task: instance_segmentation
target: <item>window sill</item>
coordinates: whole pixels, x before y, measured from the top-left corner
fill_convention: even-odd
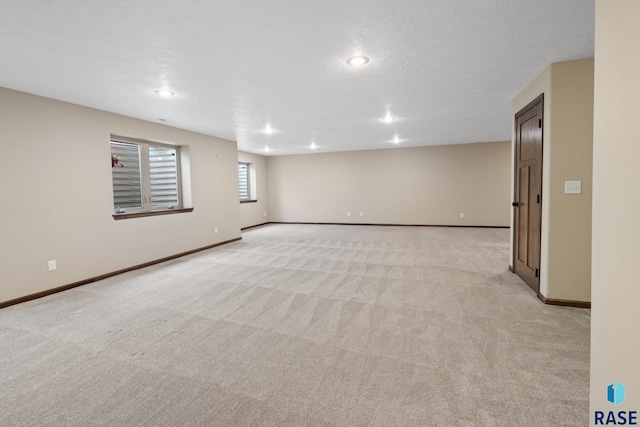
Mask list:
[[[165,215],[183,213],[192,212],[194,208],[182,208],[178,209],[170,209],[151,211],[139,212],[129,213],[113,214],[114,221],[115,220],[129,219],[153,216]]]
[[[240,200],[240,202],[241,204],[246,203],[255,203],[259,200],[255,199],[253,200]]]

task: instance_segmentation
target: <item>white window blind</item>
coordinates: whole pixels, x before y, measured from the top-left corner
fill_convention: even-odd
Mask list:
[[[140,149],[139,145],[112,141],[111,146],[111,155],[117,159],[117,163],[114,165],[112,160],[113,199],[114,201],[114,208],[143,208],[140,154]]]
[[[149,166],[151,208],[174,206],[178,205],[178,184],[176,150],[173,148],[153,146],[149,146]]]
[[[241,201],[249,200],[250,189],[249,188],[249,164],[245,163],[238,163],[238,171],[239,193],[239,197]]]

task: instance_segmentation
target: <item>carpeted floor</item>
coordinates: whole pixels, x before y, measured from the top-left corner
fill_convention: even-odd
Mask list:
[[[361,426],[551,426],[588,424],[589,361],[589,310],[543,305],[521,280],[507,270],[509,255],[509,229],[486,229],[302,225],[269,225],[244,232],[242,241],[122,275],[37,300],[0,310],[0,425],[5,426]]]

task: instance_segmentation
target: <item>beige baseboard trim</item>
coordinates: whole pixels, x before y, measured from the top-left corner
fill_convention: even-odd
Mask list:
[[[0,303],[0,309],[36,299],[77,287],[91,283],[121,274],[139,269],[199,252],[237,241],[243,238],[237,238],[214,244],[173,255],[151,261],[116,271],[104,274],[65,285],[40,292],[28,295]]]
[[[254,228],[259,227],[270,224],[269,222],[265,222],[265,223],[258,224],[242,228],[241,227],[241,231],[243,231]]]
[[[586,308],[591,309],[591,302],[583,301],[568,300],[560,299],[547,298],[539,293],[538,298],[544,303],[550,305],[567,306],[571,307]]]
[[[399,224],[377,223],[353,223],[331,222],[276,222],[272,221],[266,224],[292,224],[315,225],[341,225],[364,226],[385,226],[408,227],[439,227],[462,228],[502,228],[507,229],[511,226],[497,226],[475,225],[448,225],[426,224]]]

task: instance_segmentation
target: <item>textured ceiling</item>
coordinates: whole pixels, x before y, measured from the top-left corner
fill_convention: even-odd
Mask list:
[[[266,145],[272,155],[312,152],[308,147],[314,140],[320,152],[508,140],[511,136],[511,99],[550,63],[593,56],[594,34],[594,0],[321,0],[235,0],[231,1],[193,0],[1,0],[0,5],[0,86],[157,122],[162,118],[167,125],[238,141],[239,150],[263,153]],[[348,67],[345,59],[358,53],[368,56],[371,62],[360,68]],[[166,99],[156,96],[155,89],[168,88],[176,95]],[[380,120],[389,112],[396,119],[388,125]],[[276,132],[270,135],[263,132],[268,122]],[[401,141],[396,145],[391,142],[396,133]]]

